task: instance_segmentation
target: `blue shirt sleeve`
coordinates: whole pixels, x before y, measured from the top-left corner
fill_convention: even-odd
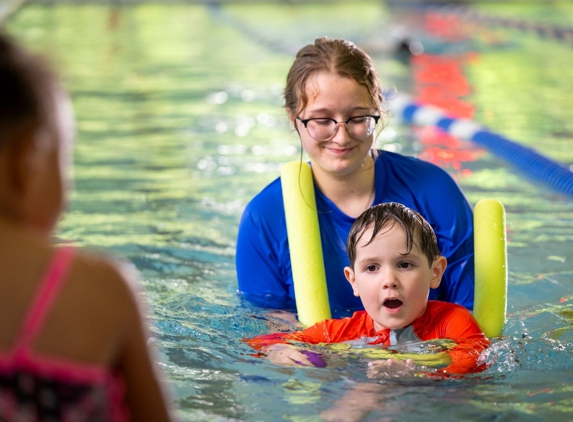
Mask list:
[[[246,207],[239,225],[236,253],[236,266],[239,292],[244,298],[257,305],[273,308],[284,309],[294,308],[294,289],[290,281],[290,260],[288,252],[288,243],[285,218],[279,179],[277,179],[254,198]]]

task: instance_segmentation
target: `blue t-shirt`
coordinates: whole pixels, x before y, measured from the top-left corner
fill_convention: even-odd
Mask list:
[[[474,285],[473,213],[470,205],[458,186],[448,173],[435,165],[418,159],[380,150],[375,163],[375,198],[373,204],[388,202],[399,202],[423,215],[434,229],[441,253],[447,258],[448,265],[439,287],[430,291],[430,299],[451,302],[473,309]],[[240,223],[237,243],[236,262],[239,292],[248,300],[263,306],[275,308],[295,308],[294,291],[281,182],[279,178],[272,182],[250,201],[244,212]],[[315,186],[315,190],[329,299],[333,314],[340,315],[345,313],[363,309],[360,299],[354,296],[352,289],[344,274],[344,267],[350,265],[346,250],[346,240],[355,219],[346,215]]]

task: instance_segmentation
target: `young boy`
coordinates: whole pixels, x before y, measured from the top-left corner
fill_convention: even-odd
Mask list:
[[[364,338],[366,344],[388,346],[409,342],[439,339],[452,339],[458,344],[448,352],[452,363],[438,372],[460,374],[482,370],[484,365],[477,366],[478,355],[490,344],[471,314],[463,306],[439,301],[428,301],[429,289],[438,287],[447,265],[446,258],[440,254],[433,229],[421,215],[401,204],[392,202],[376,205],[364,212],[353,224],[347,242],[347,252],[350,259],[350,266],[345,268],[345,275],[356,296],[360,297],[365,310],[356,312],[349,318],[326,320],[299,332],[270,334],[256,337],[246,341],[274,363],[289,365],[299,364],[313,365],[306,354],[287,342],[292,341],[314,344],[347,342]]]

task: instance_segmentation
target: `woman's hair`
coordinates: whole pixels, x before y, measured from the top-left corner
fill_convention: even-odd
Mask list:
[[[350,261],[350,266],[354,268],[356,257],[356,248],[358,243],[366,231],[372,228],[372,233],[370,239],[366,245],[371,243],[380,232],[386,227],[388,232],[396,223],[400,224],[406,236],[406,243],[407,249],[406,254],[409,254],[415,244],[422,253],[427,257],[430,266],[441,253],[437,245],[437,239],[434,231],[428,222],[417,212],[399,203],[393,202],[388,203],[382,203],[369,208],[356,219],[351,228],[347,242],[347,251]]]
[[[28,53],[18,46],[9,36],[0,32],[0,149],[8,142],[29,131],[44,127],[52,130],[55,123],[54,113],[56,78],[43,59]]]
[[[315,74],[319,72],[329,72],[338,76],[352,79],[367,89],[370,94],[372,107],[382,114],[381,105],[383,98],[377,73],[371,59],[365,52],[350,41],[340,39],[318,38],[314,44],[309,44],[299,50],[287,76],[287,81],[284,93],[286,109],[295,116],[299,115],[302,110],[307,106],[308,100],[306,93],[306,83]]]

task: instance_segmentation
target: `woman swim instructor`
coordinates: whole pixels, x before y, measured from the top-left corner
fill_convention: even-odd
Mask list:
[[[435,230],[441,252],[448,260],[449,265],[440,288],[430,292],[430,298],[458,303],[472,310],[474,294],[473,233],[472,209],[457,184],[445,171],[434,165],[415,158],[373,149],[376,127],[382,113],[382,96],[377,74],[369,55],[347,40],[321,38],[300,50],[288,74],[284,97],[289,118],[299,134],[302,146],[311,160],[329,299],[334,315],[363,308],[359,298],[354,296],[344,276],[344,268],[349,262],[345,249],[346,240],[352,223],[367,207],[384,202],[399,202],[417,211],[427,219]],[[280,177],[271,183],[252,199],[244,211],[239,228],[236,256],[239,291],[246,299],[267,307],[294,308],[294,290]]]

